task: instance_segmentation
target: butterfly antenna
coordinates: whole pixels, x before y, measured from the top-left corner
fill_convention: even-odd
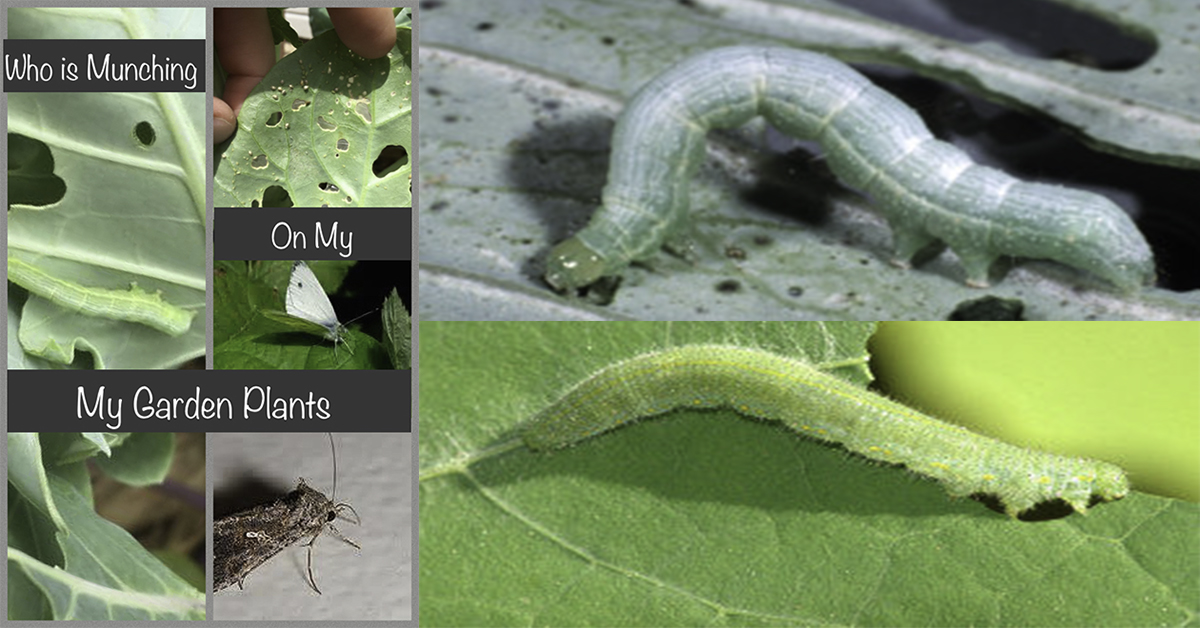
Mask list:
[[[379,311],[382,308],[375,308],[348,321],[344,324],[338,322],[338,331],[337,335],[340,340],[335,340],[335,353],[338,342],[346,345],[352,357],[354,354],[353,348],[347,340],[341,338],[342,331],[348,332],[350,324],[364,317]]]
[[[380,310],[382,308],[375,308],[348,321],[341,327],[345,327],[354,322],[362,318]]]

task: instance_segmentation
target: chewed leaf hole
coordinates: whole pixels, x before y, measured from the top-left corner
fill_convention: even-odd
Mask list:
[[[335,193],[339,191],[339,188],[335,184],[327,182],[322,182],[318,184],[318,188],[324,192]]]
[[[306,101],[301,99],[294,99],[291,107],[293,111],[297,111],[306,106],[310,104],[310,101]]]
[[[367,123],[372,123],[372,115],[369,101],[361,101],[356,103],[354,107],[356,114],[360,117]]]
[[[293,207],[293,202],[285,188],[277,185],[273,185],[265,188],[262,199],[262,207],[281,208]]]
[[[156,140],[156,133],[152,124],[147,121],[141,121],[134,126],[133,133],[134,137],[138,144],[143,147],[148,147],[154,144]]]
[[[14,205],[46,206],[56,203],[64,197],[66,186],[64,180],[54,173],[54,159],[48,145],[38,140],[14,133],[8,133],[8,203],[10,208]]]
[[[381,178],[391,173],[396,171],[409,163],[409,157],[407,151],[403,146],[397,145],[388,145],[383,148],[372,165],[372,170],[376,177]]]
[[[282,119],[282,113],[277,111],[272,113],[266,122],[266,127],[276,127]]]
[[[345,151],[349,149],[349,144],[348,140],[344,138],[340,138],[336,144],[337,150],[341,151]]]
[[[269,164],[269,158],[264,154],[260,154],[253,157],[251,161],[251,167],[255,169],[262,169],[266,168]]]
[[[337,129],[337,124],[327,119],[323,116],[317,116],[317,125],[324,131],[333,131]]]

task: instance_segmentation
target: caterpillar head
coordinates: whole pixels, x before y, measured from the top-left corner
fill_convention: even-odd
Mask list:
[[[1135,292],[1143,286],[1153,285],[1156,277],[1153,255],[1147,243],[1127,215],[1113,205],[1114,209],[1119,214],[1114,220],[1115,225],[1098,220],[1093,226],[1102,233],[1081,238],[1088,244],[1078,249],[1075,266],[1085,269],[1110,282],[1125,292]]]
[[[552,248],[546,262],[546,271],[544,277],[547,283],[559,292],[573,292],[577,289],[585,287],[599,280],[606,272],[606,264],[603,257],[577,237],[572,237]]]
[[[1028,193],[1023,195],[1025,219],[1031,223],[1035,220],[1043,225],[1032,231],[1038,234],[1032,240],[1042,243],[1033,245],[1042,251],[1029,251],[1029,256],[1048,258],[1088,271],[1128,292],[1134,292],[1144,285],[1154,284],[1155,276],[1154,259],[1148,244],[1127,213],[1106,197],[1090,192],[1040,184],[1027,184],[1022,186]],[[1058,218],[1046,221],[1047,216]]]
[[[1063,499],[1077,512],[1086,513],[1090,505],[1095,502],[1116,500],[1125,497],[1129,491],[1129,484],[1125,472],[1117,466],[1104,462],[1085,459],[1077,459],[1075,468],[1065,470],[1064,477],[1054,484],[1051,493],[1042,496],[1043,498],[1056,497]]]

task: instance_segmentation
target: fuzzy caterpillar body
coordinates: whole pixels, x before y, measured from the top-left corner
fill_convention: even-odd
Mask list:
[[[989,267],[1001,254],[1052,260],[1093,273],[1128,292],[1155,280],[1151,249],[1128,215],[1105,197],[1079,190],[1018,180],[998,170],[976,164],[958,148],[934,138],[918,115],[902,102],[841,62],[817,53],[783,48],[732,47],[713,50],[684,60],[646,84],[630,101],[614,129],[608,181],[602,193],[602,204],[584,229],[552,249],[547,260],[546,282],[558,290],[574,290],[619,272],[634,260],[648,258],[687,223],[688,183],[705,156],[705,136],[710,129],[738,127],[759,115],[790,136],[820,142],[831,170],[846,184],[869,195],[894,231],[894,262],[905,267],[919,250],[937,240],[946,243],[962,260],[968,285],[987,286]]]
[[[1043,501],[1059,498],[1081,513],[1086,511],[1093,496],[1106,500],[1120,499],[1129,491],[1126,476],[1118,466],[1099,461],[1066,457],[1014,446],[941,421],[821,371],[804,362],[758,349],[719,345],[691,345],[649,353],[606,367],[572,388],[528,422],[521,433],[524,444],[535,451],[561,448],[635,420],[681,409],[728,409],[749,417],[780,422],[799,433],[833,443],[871,459],[904,466],[921,475],[941,481],[953,497],[981,493],[998,495],[1011,517]]]

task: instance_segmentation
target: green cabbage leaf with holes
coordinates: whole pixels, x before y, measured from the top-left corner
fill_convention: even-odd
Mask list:
[[[206,101],[203,93],[11,93],[8,97],[8,326],[9,368],[169,368],[203,355],[205,348],[205,131]],[[15,39],[204,39],[204,9],[162,9],[40,8],[24,7],[8,9],[8,36]]]
[[[326,31],[279,61],[249,95],[238,116],[238,128],[232,138],[216,148],[214,159],[214,207],[260,206],[345,207],[411,207],[411,87],[412,81],[411,26],[397,17],[397,43],[385,57],[365,60],[348,49],[333,31]]]

